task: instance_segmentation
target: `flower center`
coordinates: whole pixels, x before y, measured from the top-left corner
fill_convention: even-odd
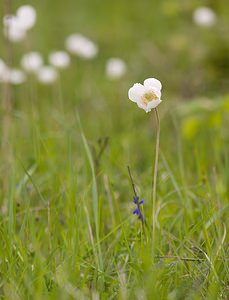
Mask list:
[[[152,91],[148,92],[147,92],[141,96],[143,103],[146,105],[150,102],[154,100],[157,100],[158,98],[154,92]]]

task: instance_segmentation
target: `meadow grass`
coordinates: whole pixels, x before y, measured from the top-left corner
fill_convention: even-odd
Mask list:
[[[13,55],[15,66],[27,48],[48,54],[54,48],[63,49],[65,36],[73,32],[82,30],[92,38],[99,41],[100,55],[92,61],[85,61],[72,57],[71,68],[60,73],[58,82],[50,86],[41,86],[32,75],[22,86],[8,86],[13,108],[1,109],[1,131],[5,129],[3,119],[7,116],[8,132],[6,142],[1,148],[0,203],[0,299],[229,299],[228,228],[229,195],[228,122],[229,98],[224,91],[212,93],[209,86],[207,98],[196,94],[187,96],[178,86],[181,74],[174,68],[175,58],[169,67],[175,72],[173,77],[165,71],[165,62],[158,63],[165,48],[163,34],[168,37],[169,27],[180,28],[174,20],[166,14],[155,17],[159,4],[154,6],[155,10],[153,15],[150,1],[141,6],[138,1],[117,2],[78,1],[77,5],[72,1],[61,1],[32,1],[39,14],[38,25],[30,35],[30,45],[14,46]],[[156,144],[156,121],[154,112],[147,114],[128,100],[127,92],[132,83],[151,76],[162,78],[162,104],[158,107],[161,123],[160,145],[158,169],[155,236],[153,239],[153,172]],[[120,56],[128,61],[129,73],[117,81],[109,81],[104,74],[104,63],[111,56]],[[134,209],[133,192],[127,166],[129,166],[140,198],[145,200],[143,211],[146,235],[145,241],[140,221],[132,213]],[[6,85],[0,84],[1,99],[5,98]],[[149,43],[152,29],[157,49]],[[14,0],[11,6],[18,7],[19,1]],[[169,6],[170,1],[162,1],[165,7]],[[159,30],[154,28],[158,21],[161,25]],[[98,15],[94,16],[94,10],[99,6]],[[152,63],[152,52],[157,59]]]

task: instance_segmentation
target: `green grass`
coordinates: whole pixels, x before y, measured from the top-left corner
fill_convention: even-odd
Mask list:
[[[228,126],[229,98],[226,92],[228,80],[226,64],[221,65],[223,49],[228,47],[228,36],[224,33],[229,5],[222,1],[215,1],[213,7],[220,16],[220,22],[213,30],[201,30],[192,25],[191,14],[200,1],[188,1],[184,4],[170,1],[146,1],[142,4],[138,1],[68,1],[31,1],[38,11],[38,24],[30,33],[30,49],[41,51],[46,57],[52,49],[63,49],[66,35],[79,31],[99,43],[99,56],[92,61],[83,61],[73,56],[71,67],[60,74],[60,81],[52,86],[42,86],[31,76],[24,85],[10,88],[13,109],[1,107],[1,132],[3,133],[6,115],[9,128],[6,144],[0,149],[0,299],[198,299],[229,299],[229,269],[228,256],[229,168],[228,149],[229,141]],[[162,80],[162,104],[158,107],[161,120],[161,127],[157,191],[155,244],[152,244],[152,184],[156,137],[156,123],[154,112],[147,114],[127,99],[127,91],[133,84],[152,76]],[[128,64],[128,72],[121,80],[109,81],[104,74],[106,59],[112,56],[122,57]],[[140,197],[145,199],[144,214],[147,241],[145,244],[140,222],[131,214],[134,209],[132,188],[128,175],[129,164]],[[13,46],[13,64],[18,67],[20,59],[27,46],[23,44]],[[213,46],[217,38],[220,42],[214,56],[218,64],[211,61]],[[0,97],[3,103],[6,93],[6,86],[0,84]],[[0,57],[6,57],[6,45],[1,35],[3,46],[0,50]],[[14,0],[11,4],[14,11],[22,2]],[[194,33],[197,47],[191,47]],[[101,151],[104,140],[107,146]],[[0,11],[3,15],[4,8],[2,4]]]

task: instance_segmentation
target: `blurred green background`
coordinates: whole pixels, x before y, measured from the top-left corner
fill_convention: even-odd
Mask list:
[[[217,262],[214,266],[219,280],[217,285],[208,265],[196,265],[187,270],[183,264],[156,264],[150,269],[151,263],[144,258],[138,224],[132,216],[132,192],[128,177],[126,166],[130,165],[141,197],[145,199],[144,207],[146,220],[150,219],[152,213],[150,200],[155,147],[156,127],[153,113],[146,114],[128,99],[128,89],[136,82],[143,83],[145,78],[154,77],[162,82],[162,102],[158,108],[161,119],[161,130],[157,196],[160,200],[158,221],[167,234],[158,229],[158,253],[199,257],[197,249],[203,249],[211,257],[217,256],[224,230],[229,227],[224,208],[228,204],[229,190],[228,184],[229,172],[228,149],[229,141],[228,120],[229,104],[229,0],[200,1],[196,0],[153,0],[149,1],[127,0],[104,1],[94,0],[39,0],[34,1],[2,0],[0,4],[0,16],[10,12],[14,13],[21,4],[32,4],[37,12],[37,23],[29,32],[27,41],[12,45],[12,67],[20,68],[21,56],[29,51],[40,51],[47,64],[49,52],[56,50],[64,50],[66,37],[75,32],[83,34],[99,46],[99,55],[92,60],[85,61],[72,55],[70,68],[60,72],[59,80],[54,85],[44,86],[30,75],[24,84],[10,87],[12,100],[12,111],[1,110],[1,118],[9,113],[10,123],[6,147],[1,149],[1,192],[1,239],[0,256],[4,272],[0,275],[3,283],[0,287],[1,293],[14,300],[14,286],[18,288],[21,299],[34,295],[39,299],[45,299],[41,295],[66,299],[73,297],[62,281],[77,286],[82,293],[74,297],[81,299],[97,288],[97,257],[92,250],[90,224],[96,241],[91,191],[92,177],[76,116],[78,112],[91,151],[99,152],[100,146],[97,140],[109,135],[109,143],[101,159],[98,172],[99,218],[101,239],[111,234],[102,244],[106,289],[101,299],[114,299],[120,293],[120,280],[116,270],[124,270],[131,299],[135,299],[143,287],[147,295],[164,290],[165,297],[171,295],[170,299],[185,299],[185,295],[206,295],[220,291],[228,299],[227,283],[219,283],[227,276],[228,262],[224,260],[224,265]],[[122,78],[112,81],[107,78],[105,71],[106,62],[111,57],[120,57],[127,63],[127,72]],[[197,26],[193,21],[193,12],[200,6],[207,6],[213,9],[217,18],[216,24],[208,28]],[[0,58],[6,60],[8,48],[1,29],[0,36]],[[114,214],[108,201],[108,191],[105,178],[109,179],[113,200]],[[117,226],[124,220],[125,235]],[[129,258],[126,244],[130,245],[133,257]],[[1,100],[4,96],[4,86],[0,84]],[[221,223],[215,214],[220,209]],[[170,199],[164,205],[164,196]],[[20,244],[19,253],[14,250]]]

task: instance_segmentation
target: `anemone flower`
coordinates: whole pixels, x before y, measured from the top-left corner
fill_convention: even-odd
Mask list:
[[[64,51],[55,51],[57,52],[52,52],[49,56],[49,60],[50,64],[59,69],[63,69],[68,67],[70,63],[70,58],[69,54]]]
[[[16,16],[21,27],[22,28],[26,31],[30,29],[35,25],[36,21],[36,12],[35,8],[30,5],[24,5],[19,7],[16,13]]]
[[[37,73],[37,77],[40,82],[44,84],[50,84],[54,83],[57,79],[57,74],[56,69],[50,66],[42,66]]]
[[[203,27],[209,27],[214,26],[217,20],[215,12],[211,9],[207,7],[200,7],[196,9],[193,14],[193,20],[196,25]]]
[[[9,77],[8,81],[12,84],[15,85],[19,85],[23,83],[26,79],[25,73],[22,71],[18,69],[13,69],[9,70]]]
[[[120,78],[125,74],[126,70],[126,65],[124,61],[122,59],[118,58],[111,58],[107,61],[106,68],[106,73],[108,78],[111,79],[116,79]]]
[[[87,59],[91,59],[95,57],[97,55],[98,51],[98,46],[93,42],[87,38],[80,34],[71,34],[66,40],[65,45],[67,50],[71,53],[77,55],[82,58]]]
[[[161,97],[161,90],[162,86],[160,82],[160,81],[154,78],[149,78],[144,81],[144,85],[143,85],[139,83],[135,83],[129,90],[128,95],[130,100],[136,103],[137,103],[138,107],[144,109],[146,113],[151,111],[151,109],[155,108],[162,102]]]
[[[21,65],[24,70],[30,73],[35,73],[40,69],[43,64],[43,59],[40,53],[34,51],[32,52],[27,53],[22,57],[21,61]]]
[[[3,17],[4,31],[4,35],[12,42],[16,43],[21,41],[25,38],[26,34],[26,32],[22,26],[19,20],[16,16],[12,15],[7,15]]]

